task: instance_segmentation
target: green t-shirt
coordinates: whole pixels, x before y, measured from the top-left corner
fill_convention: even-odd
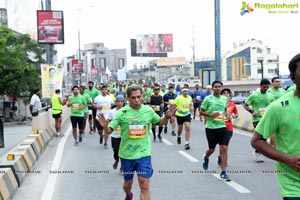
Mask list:
[[[52,109],[52,114],[58,114],[62,112],[63,106],[59,101],[59,99],[60,95],[55,94],[55,95],[51,97]]]
[[[144,98],[143,102],[146,103],[147,102],[149,97],[152,95],[153,91],[152,89],[147,89],[144,94]]]
[[[273,95],[275,101],[276,100],[278,99],[286,93],[286,90],[282,89],[284,88],[280,88],[277,90],[272,89],[274,88],[270,88],[268,91],[268,93]]]
[[[256,132],[262,135],[265,139],[269,138],[274,132],[276,140],[276,149],[280,152],[293,156],[300,156],[300,140],[299,136],[300,130],[300,122],[299,118],[300,114],[300,99],[292,93],[287,93],[275,102],[270,105],[267,110],[262,119],[258,124],[256,128]],[[284,197],[300,197],[300,173],[293,170],[287,165],[280,162],[276,162],[277,178],[280,190],[281,195]]]
[[[179,113],[177,110],[175,114],[175,115],[181,117],[186,116],[190,114],[190,110],[192,103],[192,99],[188,94],[185,98],[183,95],[179,95],[181,96],[176,97],[176,99],[172,102],[178,107],[176,108],[182,111],[182,113]]]
[[[151,125],[160,122],[160,117],[154,111],[151,107],[145,105],[141,105],[140,109],[134,109],[127,105],[126,106],[117,111],[117,112],[112,120],[109,125],[112,129],[116,129],[120,124],[121,130],[121,140],[119,152],[119,157],[130,160],[139,159],[151,155],[151,132],[150,134]]]
[[[102,92],[97,89],[93,87],[90,91],[90,89],[85,89],[84,93],[85,92],[86,93],[93,99],[100,94],[102,94],[100,93]]]
[[[228,100],[225,96],[221,95],[222,96],[217,97],[212,94],[204,98],[204,100],[202,104],[201,105],[201,109],[205,110],[205,112],[212,113],[218,112],[221,114],[216,118],[206,116],[206,122],[205,126],[206,128],[215,129],[222,128],[226,127],[224,119],[225,118],[224,113],[225,115],[225,110],[227,107]]]
[[[294,84],[288,88],[287,92],[294,92],[296,88],[296,85]]]
[[[84,98],[87,104],[91,103],[92,101],[92,100],[88,93],[83,93],[82,95]],[[82,110],[85,112],[88,112],[88,107],[86,107]]]
[[[79,109],[79,106],[82,106],[86,104],[86,102],[85,98],[81,95],[79,93],[77,97],[73,96],[69,97],[68,101],[72,103],[71,108],[71,116],[84,117],[84,109]]]
[[[260,92],[254,92],[246,99],[245,103],[252,106],[253,111],[257,114],[257,116],[256,118],[252,117],[252,122],[259,122],[264,114],[265,111],[269,104],[274,100],[273,95],[272,95],[268,93],[263,94]]]

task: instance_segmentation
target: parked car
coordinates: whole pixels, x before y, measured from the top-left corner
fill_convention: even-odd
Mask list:
[[[235,96],[233,97],[232,98],[232,102],[236,104],[241,104],[245,103],[245,101],[247,97],[241,96]]]

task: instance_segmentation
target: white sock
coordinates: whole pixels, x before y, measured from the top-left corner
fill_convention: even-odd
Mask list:
[[[186,141],[185,144],[189,144],[189,141]]]

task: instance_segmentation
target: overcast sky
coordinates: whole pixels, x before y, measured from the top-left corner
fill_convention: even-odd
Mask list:
[[[214,57],[214,0],[208,0],[131,0],[127,1],[121,0],[63,0],[52,0],[52,10],[64,10],[65,38],[65,45],[57,45],[58,54],[58,58],[75,54],[78,47],[78,41],[77,32],[79,24],[81,46],[87,43],[98,42],[103,42],[107,48],[127,48],[128,68],[136,62],[139,63],[143,61],[141,58],[130,58],[130,38],[135,38],[137,34],[166,33],[173,33],[174,53],[168,54],[169,57],[184,56],[189,60],[192,56],[193,24],[195,31],[196,58],[209,57]],[[270,14],[267,10],[261,9],[256,9],[252,12],[241,16],[240,11],[242,4],[242,0],[231,0],[229,1],[221,1],[221,45],[222,53],[232,50],[234,42],[238,44],[252,38],[263,41],[264,45],[271,47],[273,53],[279,53],[281,65],[281,72],[286,68],[286,63],[299,51],[300,37],[300,30],[299,26],[300,18],[300,13],[296,14]],[[273,0],[255,1],[251,0],[246,2],[253,7],[255,2],[266,3],[280,3],[284,2],[297,3],[297,1],[290,0],[286,1]],[[299,8],[294,10],[300,11],[300,2]]]

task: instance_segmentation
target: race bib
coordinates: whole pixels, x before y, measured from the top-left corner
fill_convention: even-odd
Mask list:
[[[88,114],[91,115],[92,115],[92,110],[88,110]]]
[[[190,104],[184,104],[183,107],[185,108],[189,108],[190,106]]]
[[[108,104],[104,104],[102,105],[101,106],[101,111],[104,111],[109,109],[109,105]]]
[[[261,116],[262,117],[265,112],[266,108],[259,108],[259,116]]]
[[[160,112],[160,106],[154,106],[154,111],[158,112],[159,110]]]
[[[198,96],[200,95],[196,96],[196,100],[200,100],[200,96]]]
[[[78,110],[80,106],[79,104],[72,104],[72,108],[76,110]]]
[[[146,135],[146,126],[144,125],[129,125],[129,138],[136,139],[140,139],[145,137]]]
[[[170,99],[169,102],[170,104],[174,104],[174,99]]]
[[[221,114],[218,115],[218,117],[212,119],[215,121],[223,121],[226,116],[225,116],[223,112],[216,112]]]
[[[121,132],[121,127],[119,125],[115,130],[116,133],[120,134]]]

